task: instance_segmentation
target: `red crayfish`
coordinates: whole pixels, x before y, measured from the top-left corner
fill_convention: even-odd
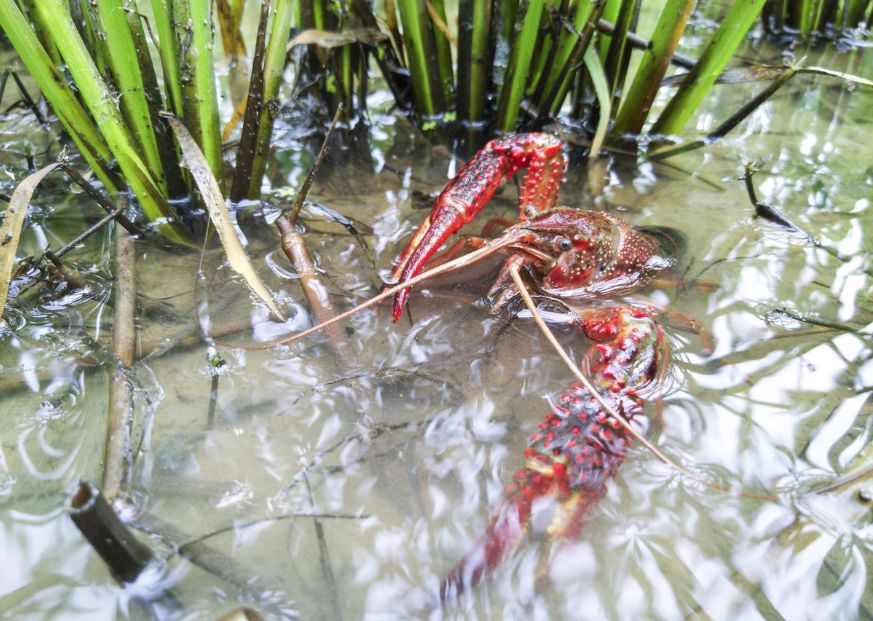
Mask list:
[[[452,598],[490,573],[522,540],[536,502],[552,497],[557,501],[549,530],[553,537],[574,537],[579,534],[626,455],[632,441],[630,424],[643,414],[642,394],[655,383],[663,371],[668,348],[652,309],[611,304],[606,299],[640,289],[671,264],[678,238],[657,230],[636,229],[615,215],[556,206],[565,166],[561,140],[546,133],[528,133],[492,140],[462,168],[438,197],[430,213],[399,258],[393,276],[400,283],[365,304],[369,305],[393,294],[393,320],[401,316],[410,286],[424,279],[423,269],[444,242],[477,215],[504,179],[526,169],[520,190],[518,221],[494,239],[471,238],[465,243],[479,249],[430,271],[429,275],[465,264],[499,250],[509,253],[489,294],[494,308],[500,308],[520,292],[522,282],[545,296],[589,304],[589,309],[576,312],[575,324],[592,344],[585,357],[589,380],[566,389],[529,441],[523,467],[515,473],[489,526],[471,552],[447,575],[440,587],[441,599]],[[320,325],[292,337],[299,338],[324,326]],[[360,307],[334,318],[340,320]]]

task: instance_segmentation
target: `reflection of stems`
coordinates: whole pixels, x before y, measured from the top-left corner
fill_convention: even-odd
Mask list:
[[[781,315],[802,323],[828,328],[834,330],[846,332],[857,335],[863,326],[830,322],[796,314],[783,308],[775,309],[770,313]]]
[[[111,381],[109,393],[109,414],[104,461],[103,484],[104,493],[110,500],[118,496],[127,477],[130,465],[130,424],[133,411],[133,386],[132,379],[135,351],[135,289],[134,272],[135,260],[133,240],[127,231],[119,228],[117,232],[116,253],[116,288],[113,333],[113,349],[118,361]]]
[[[229,556],[196,539],[192,538],[180,529],[149,513],[143,513],[137,517],[132,526],[144,532],[161,538],[180,555],[195,565],[232,585],[249,592],[253,592],[253,588],[257,583],[262,591],[283,591],[274,585],[266,584],[262,575],[255,575]]]
[[[318,517],[314,517],[313,522],[319,549],[319,558],[322,572],[327,588],[334,619],[341,621],[342,618],[339,593],[335,576],[332,570],[329,551],[324,535],[323,527]],[[314,511],[314,501],[310,484],[307,476],[303,474],[310,506]]]
[[[244,529],[265,524],[274,523],[285,520],[309,519],[350,520],[367,519],[371,516],[368,514],[339,514],[327,513],[309,512],[307,513],[289,513],[255,519],[247,522],[239,523],[234,523],[233,525],[216,529],[184,543],[181,547],[186,547],[226,533],[232,532],[237,533]]]
[[[152,558],[152,551],[139,541],[121,521],[102,494],[88,482],[81,481],[78,490],[71,500],[71,518],[80,531],[108,566],[112,574],[120,582],[127,583],[134,582]]]

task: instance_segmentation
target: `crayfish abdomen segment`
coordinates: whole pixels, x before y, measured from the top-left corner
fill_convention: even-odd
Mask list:
[[[629,423],[642,416],[644,403],[638,393],[657,379],[665,345],[651,311],[630,307],[611,307],[589,311],[580,318],[579,325],[586,336],[594,342],[587,354],[591,383],[610,411],[582,384],[573,385],[558,397],[557,402],[532,436],[526,449],[524,466],[516,472],[488,528],[468,555],[448,575],[439,588],[442,599],[455,596],[493,571],[521,542],[529,528],[534,502],[551,496],[557,504],[548,531],[549,536],[562,538],[577,537],[605,492],[606,486],[624,460],[632,441],[630,433],[614,416],[619,416]]]

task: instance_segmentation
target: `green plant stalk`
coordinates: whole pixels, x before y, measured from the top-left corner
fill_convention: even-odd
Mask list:
[[[181,72],[182,94],[185,124],[195,139],[205,156],[216,179],[222,180],[221,138],[213,61],[213,25],[210,0],[174,0],[174,13],[177,19],[176,28],[179,35],[182,61]]]
[[[138,153],[142,156],[162,194],[168,196],[164,171],[155,136],[155,131],[141,71],[136,47],[124,8],[120,0],[97,0],[94,9],[99,20],[98,39],[104,43],[108,50],[106,56],[111,72],[114,84],[119,93],[121,110]]]
[[[865,10],[873,6],[873,3],[868,0],[845,0],[845,14],[844,23],[838,24],[841,29],[847,29],[856,28],[863,19],[865,14]],[[844,3],[840,2],[841,7]]]
[[[61,66],[63,63],[61,54],[52,38],[48,35],[48,31],[39,12],[34,9],[34,0],[19,0],[19,8],[25,16],[30,22],[42,46],[56,66]]]
[[[148,109],[161,164],[166,178],[167,193],[170,198],[181,198],[189,193],[188,187],[183,177],[175,144],[171,131],[159,117],[160,112],[166,109],[158,81],[150,50],[142,22],[143,18],[139,12],[134,0],[130,0],[133,4],[125,13],[132,36]]]
[[[272,20],[270,38],[265,52],[263,68],[263,89],[262,108],[259,116],[252,165],[247,193],[247,197],[256,198],[260,196],[261,183],[266,166],[272,135],[273,126],[278,107],[277,98],[285,67],[286,51],[290,36],[292,22],[294,15],[294,0],[275,0],[275,13]]]
[[[431,29],[433,37],[441,81],[442,96],[446,111],[454,106],[454,81],[451,48],[449,41],[442,29],[432,24]],[[428,5],[443,24],[447,24],[445,5],[445,0],[428,0]]]
[[[624,96],[613,129],[614,134],[638,134],[643,126],[674,51],[684,30],[691,12],[695,4],[694,0],[668,0],[651,38],[651,48],[645,52],[630,88]]]
[[[174,215],[149,170],[137,153],[126,126],[110,91],[100,75],[65,7],[62,0],[41,0],[37,6],[42,13],[51,35],[62,52],[68,68],[82,97],[120,168],[125,179],[132,189],[150,220],[159,222],[161,232],[170,240],[179,243],[185,243],[187,236],[184,230],[174,219]]]
[[[575,32],[570,32],[562,26],[550,71],[543,81],[536,97],[538,110],[545,110],[549,105],[547,98],[554,95],[555,86],[558,81],[562,81],[566,78],[567,64],[579,38]],[[573,20],[573,26],[578,33],[584,28],[594,9],[594,4],[589,0],[576,1],[576,14]]]
[[[418,114],[433,118],[445,111],[445,103],[442,98],[442,81],[435,70],[438,66],[436,52],[434,48],[431,22],[426,9],[424,0],[398,0],[397,5],[403,30],[403,37],[413,90],[413,96]]]
[[[628,34],[634,27],[637,20],[640,2],[635,0],[630,2],[623,3],[621,10],[615,24],[615,33],[612,37],[612,41],[605,61],[602,66],[608,81],[610,96],[614,105],[618,105],[617,95],[620,93],[626,74],[632,48],[628,42]]]
[[[180,118],[184,116],[184,110],[181,89],[181,82],[179,60],[179,47],[173,26],[174,20],[173,7],[170,0],[152,0],[153,21],[159,40],[159,51],[164,77],[164,82],[168,103],[176,116]]]
[[[516,23],[508,67],[499,99],[495,123],[496,130],[503,133],[512,133],[515,129],[532,59],[538,39],[540,21],[543,11],[543,0],[528,0],[521,3],[520,9],[524,14]]]
[[[490,3],[479,0],[460,0],[459,9],[460,22],[459,27],[457,88],[457,107],[459,119],[464,123],[477,124],[485,121],[485,108],[490,80],[492,46],[491,45],[491,33],[492,15]]]
[[[685,126],[716,80],[723,70],[757,18],[766,0],[736,0],[708,44],[685,82],[674,95],[651,128],[652,134],[678,134]]]
[[[616,24],[622,5],[624,4],[623,0],[606,0],[601,14],[601,18],[613,24]],[[611,36],[603,33],[598,33],[597,42],[598,53],[601,60],[601,64],[605,64],[612,40]]]
[[[0,0],[0,26],[10,41],[44,96],[90,166],[108,191],[117,192],[118,183],[108,166],[112,156],[97,127],[47,53],[36,36],[29,23],[19,9],[14,0]]]
[[[566,60],[563,66],[558,68],[556,73],[560,76],[560,80],[554,83],[550,92],[546,93],[542,108],[553,114],[557,113],[568,93],[575,77],[579,72],[575,70],[582,62],[593,37],[595,29],[594,24],[600,17],[601,5],[591,3],[591,12],[586,11],[585,19],[581,23],[581,28],[577,29],[579,36],[573,35],[574,40],[570,55]]]

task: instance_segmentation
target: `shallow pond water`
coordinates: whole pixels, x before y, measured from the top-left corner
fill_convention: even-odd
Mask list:
[[[81,478],[99,481],[112,368],[112,237],[99,237],[69,257],[96,284],[88,295],[42,291],[12,303],[0,350],[0,550],[0,612],[16,619],[124,618],[201,619],[246,604],[273,618],[697,618],[730,619],[869,618],[873,613],[871,483],[862,477],[828,493],[809,492],[871,464],[873,301],[871,290],[873,231],[873,94],[828,78],[799,76],[723,142],[660,163],[614,164],[602,206],[636,224],[675,227],[688,237],[688,251],[673,277],[692,286],[661,283],[632,297],[634,301],[677,310],[699,320],[715,340],[710,354],[697,334],[668,322],[672,366],[662,396],[648,404],[650,440],[685,467],[734,491],[717,491],[684,477],[635,446],[580,540],[553,543],[533,535],[490,578],[444,607],[434,606],[438,583],[482,533],[533,432],[571,378],[519,305],[494,316],[481,301],[497,268],[496,261],[429,284],[411,295],[411,317],[392,324],[387,306],[360,313],[344,325],[354,357],[343,364],[322,335],[275,350],[247,351],[232,347],[302,329],[310,323],[293,268],[278,247],[269,209],[247,208],[238,216],[256,266],[291,318],[284,326],[270,321],[215,250],[189,252],[136,241],[139,361],[135,371],[134,459],[124,514],[141,524],[162,522],[176,528],[176,538],[148,537],[164,561],[127,590],[119,587],[67,517],[67,497]],[[429,146],[402,121],[384,114],[373,119],[372,145],[364,154],[336,154],[320,173],[309,199],[356,220],[370,251],[316,207],[303,211],[304,234],[335,305],[343,308],[372,295],[429,204],[424,195],[438,191],[460,164],[443,149]],[[97,210],[58,179],[41,186],[23,245],[29,254],[71,238]],[[20,151],[43,152],[39,131],[20,133],[28,114],[14,110],[3,117],[2,191],[8,193],[25,174]],[[761,87],[753,84],[720,88],[687,134],[705,133]],[[252,583],[243,589],[182,558],[196,540],[231,558]],[[740,178],[745,160],[758,160],[757,193],[818,241],[756,217]],[[201,321],[214,328],[249,319],[253,327],[218,339],[222,365],[214,381],[204,344],[179,342]],[[277,157],[270,203],[298,182],[309,159],[290,149]],[[821,52],[811,63],[873,76],[873,56],[868,52]],[[591,207],[578,161],[570,163],[561,203]],[[517,190],[509,183],[483,218],[512,215]],[[577,332],[557,326],[561,340],[579,356],[588,346]],[[772,493],[774,501],[743,497],[738,490]],[[774,60],[774,52],[750,46],[747,54]]]

